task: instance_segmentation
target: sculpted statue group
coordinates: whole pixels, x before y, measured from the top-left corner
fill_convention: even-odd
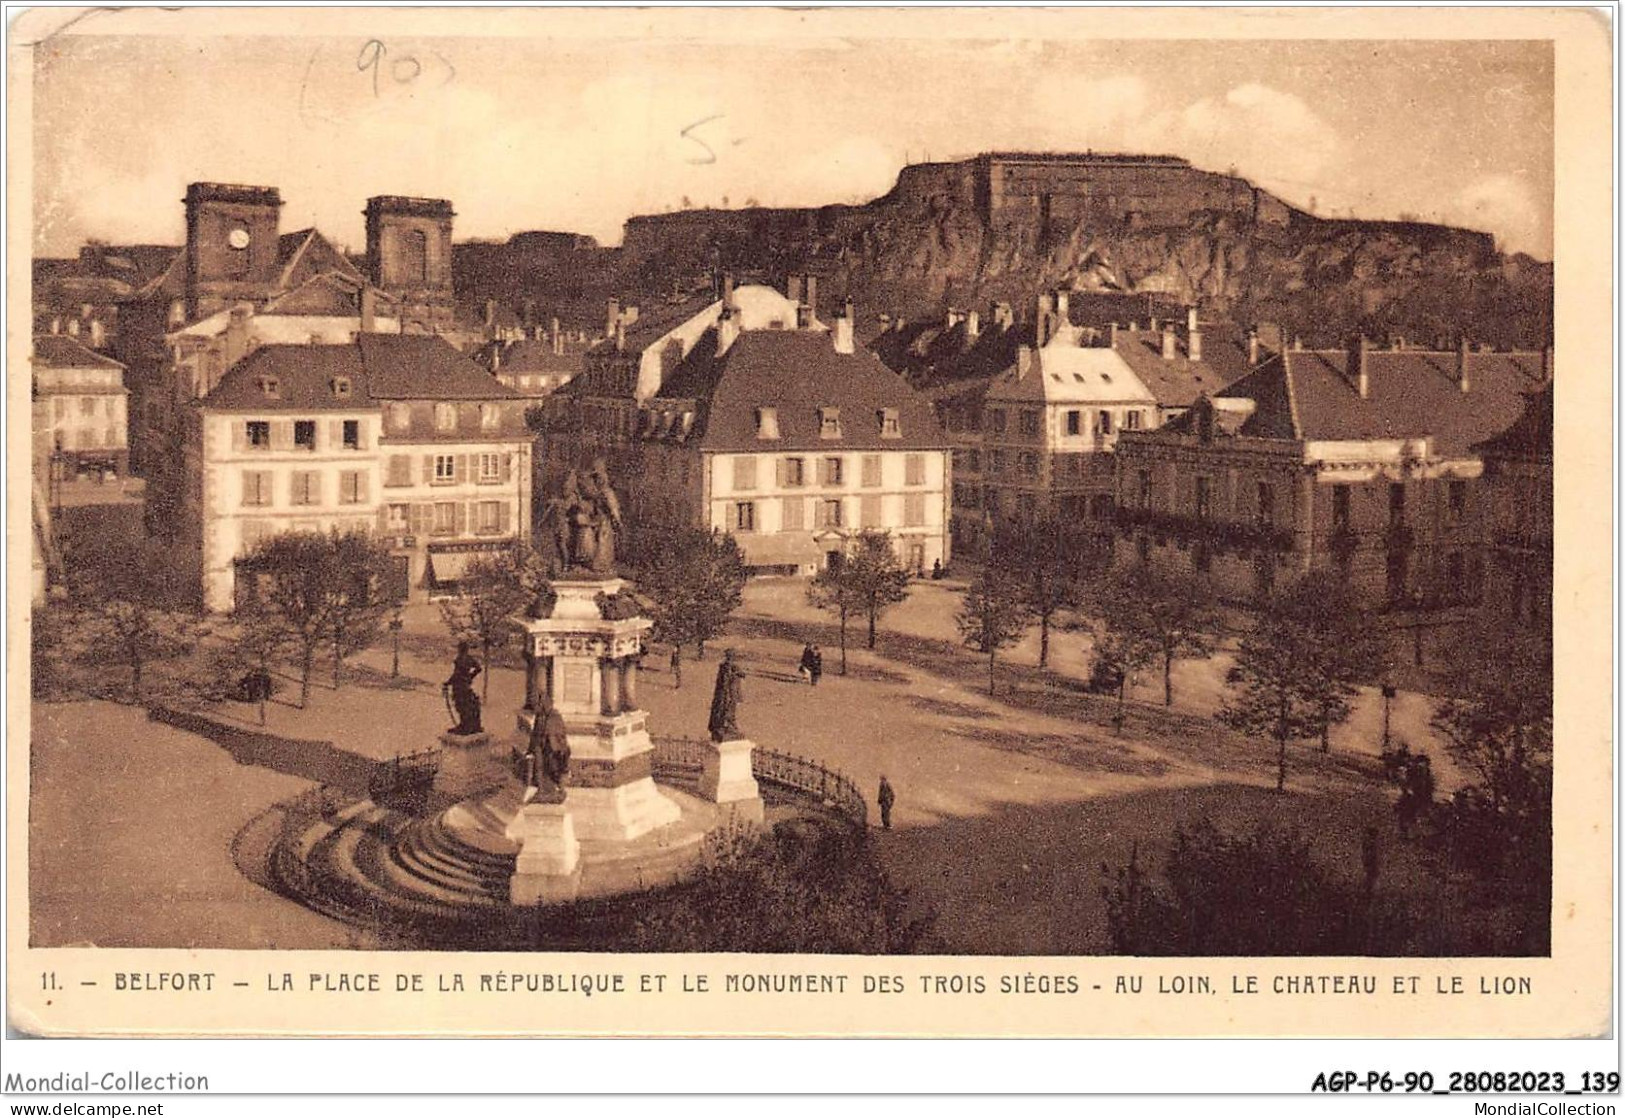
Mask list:
[[[615,572],[615,543],[622,526],[619,501],[610,483],[604,459],[597,459],[588,471],[570,470],[565,477],[559,495],[549,501],[545,519],[557,569],[563,576],[574,572],[600,576],[613,576]]]

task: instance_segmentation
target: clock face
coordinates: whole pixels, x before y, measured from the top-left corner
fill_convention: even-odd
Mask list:
[[[251,240],[246,228],[238,227],[233,229],[228,233],[227,240],[228,244],[234,249],[245,249]]]

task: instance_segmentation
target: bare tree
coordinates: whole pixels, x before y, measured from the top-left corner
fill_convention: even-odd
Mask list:
[[[1110,552],[1097,535],[1076,524],[1051,514],[1004,526],[994,535],[990,562],[1006,570],[1023,585],[1026,603],[1040,629],[1038,667],[1048,666],[1051,630],[1058,615],[1078,605],[1083,591],[1109,564]]]

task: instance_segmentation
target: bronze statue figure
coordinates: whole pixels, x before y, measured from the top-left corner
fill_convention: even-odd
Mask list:
[[[543,517],[546,538],[551,545],[554,573],[583,572],[604,577],[615,574],[615,542],[622,525],[619,500],[610,483],[606,463],[600,457],[585,474],[573,469],[566,473],[557,496],[548,501]]]
[[[561,803],[565,798],[563,787],[567,778],[571,754],[565,724],[559,711],[543,698],[533,720],[527,756],[526,786],[537,788],[536,802]]]
[[[719,742],[742,738],[737,722],[738,709],[743,700],[742,683],[744,672],[736,663],[734,649],[727,649],[718,669],[708,725],[708,730],[713,741]]]
[[[467,640],[459,643],[451,675],[443,684],[442,691],[444,696],[448,696],[457,723],[451,732],[460,735],[474,735],[482,732],[480,699],[474,688],[474,681],[482,669],[478,660],[472,655]]]

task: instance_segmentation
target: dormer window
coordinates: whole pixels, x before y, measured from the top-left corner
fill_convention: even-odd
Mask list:
[[[480,426],[483,431],[493,431],[500,428],[502,415],[500,406],[495,404],[480,404]]]
[[[882,408],[879,414],[881,438],[901,438],[901,430],[899,408]]]
[[[388,409],[389,423],[392,430],[403,431],[409,428],[411,423],[411,410],[410,405],[403,403],[392,403]]]
[[[280,377],[263,374],[258,380],[258,388],[267,399],[280,399]]]
[[[434,416],[435,426],[438,431],[455,431],[457,418],[455,405],[450,403],[435,403],[434,408]]]
[[[776,408],[765,407],[756,409],[757,439],[780,439],[780,433]]]
[[[821,439],[838,439],[842,437],[838,407],[820,407],[819,412],[819,431]]]
[[[339,399],[349,399],[352,394],[352,383],[350,377],[336,376],[330,380],[330,388],[334,396]]]

